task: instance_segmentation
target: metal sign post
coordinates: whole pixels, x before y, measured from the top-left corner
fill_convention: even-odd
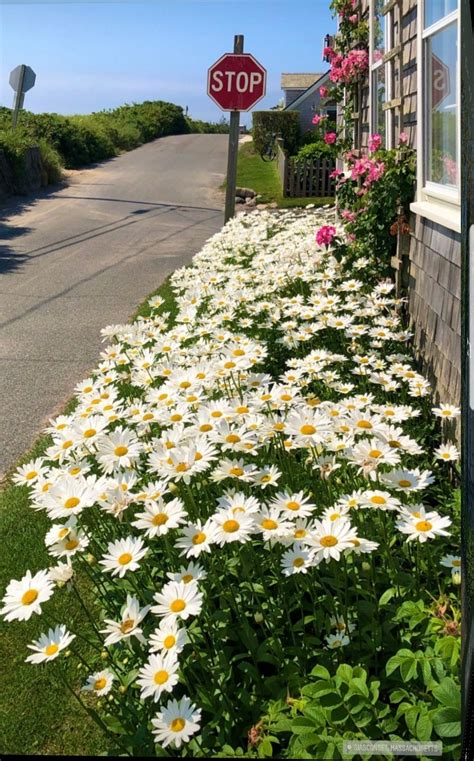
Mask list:
[[[10,74],[9,82],[15,93],[13,109],[12,124],[13,128],[16,128],[18,119],[19,112],[23,106],[25,93],[34,86],[36,78],[36,74],[29,66],[22,64],[13,69]]]
[[[240,111],[231,111],[230,118],[229,141],[227,172],[227,177],[224,221],[226,224],[228,220],[235,215],[235,200],[237,176],[238,145],[239,141],[239,131]],[[243,53],[244,39],[243,35],[236,35],[234,38],[234,54],[239,54]]]
[[[243,35],[235,35],[234,40],[234,53],[221,56],[208,71],[208,94],[222,110],[230,111],[230,123],[225,212],[225,223],[235,214],[235,198],[236,186],[240,111],[248,111],[265,95],[266,87],[266,71],[252,55],[243,53],[244,39]]]

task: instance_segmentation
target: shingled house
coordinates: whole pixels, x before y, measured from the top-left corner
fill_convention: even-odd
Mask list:
[[[417,176],[415,200],[411,205],[411,230],[408,257],[408,276],[409,316],[420,360],[442,401],[456,403],[460,401],[460,367],[461,223],[459,166],[460,136],[460,70],[459,39],[460,29],[458,0],[361,0],[362,11],[370,26],[370,73],[359,89],[354,134],[354,146],[365,151],[370,133],[381,133],[387,148],[396,147],[400,133],[406,133],[410,144],[417,149]]]
[[[285,110],[295,110],[299,112],[300,116],[300,125],[302,133],[313,128],[312,121],[314,114],[322,112],[327,113],[331,118],[335,118],[336,110],[336,106],[326,102],[322,108],[320,100],[319,88],[328,83],[329,71],[322,73],[304,74],[298,73],[294,74],[284,73],[281,76],[281,87],[284,93],[284,104]]]

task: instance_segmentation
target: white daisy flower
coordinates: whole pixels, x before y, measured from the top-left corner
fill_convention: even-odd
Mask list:
[[[159,699],[162,693],[172,691],[179,678],[177,673],[179,665],[174,653],[170,652],[163,656],[159,654],[151,654],[147,663],[138,672],[137,684],[142,688],[140,694],[141,698],[145,698],[152,697],[155,702]]]
[[[410,471],[406,470],[394,470],[380,475],[380,480],[385,484],[394,488],[399,491],[410,492],[422,490],[432,483],[434,479],[430,471],[421,471],[417,468]]]
[[[437,448],[434,452],[435,458],[444,461],[456,462],[459,459],[460,455],[459,451],[455,445],[450,444],[446,443]]]
[[[126,604],[121,614],[121,619],[119,622],[108,619],[103,620],[107,627],[99,631],[104,634],[108,635],[104,642],[105,646],[109,646],[125,639],[135,636],[144,645],[146,641],[139,626],[152,606],[148,605],[140,608],[139,600],[133,596],[127,595]]]
[[[337,649],[345,646],[350,644],[350,638],[345,634],[331,634],[326,636],[325,640],[327,645],[331,649]]]
[[[159,627],[150,635],[149,642],[150,652],[154,652],[159,651],[163,653],[170,652],[177,656],[188,642],[188,636],[185,628],[179,628],[177,621],[167,617],[161,621]]]
[[[321,521],[316,521],[309,536],[304,538],[304,543],[311,547],[327,561],[331,559],[339,560],[342,551],[353,548],[353,540],[357,539],[357,532],[355,528],[351,526],[350,522],[344,518],[334,521],[326,518]]]
[[[203,596],[199,590],[196,582],[192,581],[188,583],[171,581],[164,585],[161,591],[155,594],[153,598],[157,604],[151,608],[151,612],[161,617],[167,617],[171,619],[181,619],[185,620],[192,616],[198,615],[202,608]]]
[[[102,437],[97,443],[97,458],[105,473],[110,473],[116,470],[132,467],[138,459],[142,450],[142,446],[132,430],[120,427]]]
[[[444,556],[440,562],[440,564],[452,570],[452,572],[460,572],[461,568],[461,557],[449,554]]]
[[[437,417],[444,419],[452,419],[459,416],[461,413],[461,409],[455,406],[447,404],[440,404],[440,406],[432,409],[433,414]]]
[[[400,519],[397,523],[397,527],[400,532],[408,535],[407,541],[417,540],[422,543],[437,536],[449,536],[449,532],[445,530],[452,522],[449,517],[442,517],[436,511],[426,512],[424,507],[421,505],[419,511],[415,514],[410,515],[405,514],[401,515]]]
[[[67,648],[75,637],[75,635],[68,632],[65,625],[60,625],[53,629],[49,629],[47,634],[43,633],[40,637],[27,646],[34,653],[26,658],[24,662],[39,663],[54,660],[63,649]]]
[[[82,687],[82,691],[94,692],[99,697],[106,695],[111,691],[115,676],[110,670],[105,669],[88,676],[86,684]]]
[[[211,520],[216,529],[215,536],[215,542],[222,546],[227,543],[236,542],[243,543],[247,542],[255,531],[255,526],[252,514],[244,513],[236,513],[231,509],[227,510],[221,510],[212,516]]]
[[[146,502],[144,511],[136,514],[136,520],[132,521],[131,525],[141,530],[145,530],[145,535],[150,538],[167,534],[170,529],[176,528],[186,521],[188,517],[184,505],[181,500],[175,499],[167,503],[162,498],[155,501]]]
[[[307,573],[309,567],[318,563],[318,561],[312,563],[311,552],[299,542],[295,542],[295,544],[283,554],[281,561],[282,571],[285,576],[289,576],[299,573]]]
[[[139,567],[139,561],[147,554],[147,549],[140,538],[129,537],[112,542],[108,544],[108,551],[99,562],[104,568],[104,571],[111,572],[113,576],[117,575],[122,579],[127,571],[136,571]]]
[[[50,466],[44,465],[44,458],[39,458],[32,460],[17,469],[16,473],[12,476],[12,482],[19,485],[31,485],[37,482],[39,478],[45,476],[48,472]]]
[[[152,724],[156,728],[152,730],[157,742],[163,747],[170,745],[180,748],[182,743],[186,743],[200,728],[201,709],[197,709],[186,695],[180,701],[174,700],[169,701],[157,715],[152,720]]]
[[[301,491],[297,493],[285,492],[280,492],[275,495],[270,503],[270,507],[275,507],[281,510],[285,514],[287,518],[301,518],[310,516],[317,506],[310,502],[310,498],[304,495],[305,494]]]
[[[33,613],[41,614],[41,605],[49,599],[53,595],[54,585],[48,570],[44,570],[40,571],[33,576],[29,570],[20,581],[14,580],[10,581],[2,601],[4,605],[0,612],[8,622],[15,620],[25,621],[29,619]]]
[[[176,573],[172,572],[167,572],[167,577],[172,581],[181,582],[181,581],[187,584],[193,581],[198,582],[204,580],[207,576],[207,574],[203,567],[192,561],[186,566],[181,568],[179,572]]]
[[[197,557],[203,552],[210,552],[212,545],[216,540],[216,528],[210,519],[203,526],[199,519],[196,523],[191,523],[182,528],[182,535],[177,541],[175,546],[181,550],[181,554],[187,557]]]

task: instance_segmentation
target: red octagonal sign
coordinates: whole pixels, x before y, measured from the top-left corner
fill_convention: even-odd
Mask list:
[[[266,71],[252,55],[247,54],[225,54],[213,64],[208,71],[208,94],[217,104],[221,109],[229,111],[249,111],[266,93]]]

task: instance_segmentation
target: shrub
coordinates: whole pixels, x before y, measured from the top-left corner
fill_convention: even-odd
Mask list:
[[[62,170],[61,157],[54,147],[43,138],[41,138],[38,143],[40,149],[41,159],[45,175],[45,185],[58,182],[62,177]]]
[[[252,135],[256,151],[260,153],[264,150],[271,138],[272,134],[276,134],[280,135],[284,142],[285,151],[290,155],[294,154],[298,147],[300,136],[299,114],[295,111],[287,111],[269,110],[267,111],[256,111],[252,113],[253,121]]]

